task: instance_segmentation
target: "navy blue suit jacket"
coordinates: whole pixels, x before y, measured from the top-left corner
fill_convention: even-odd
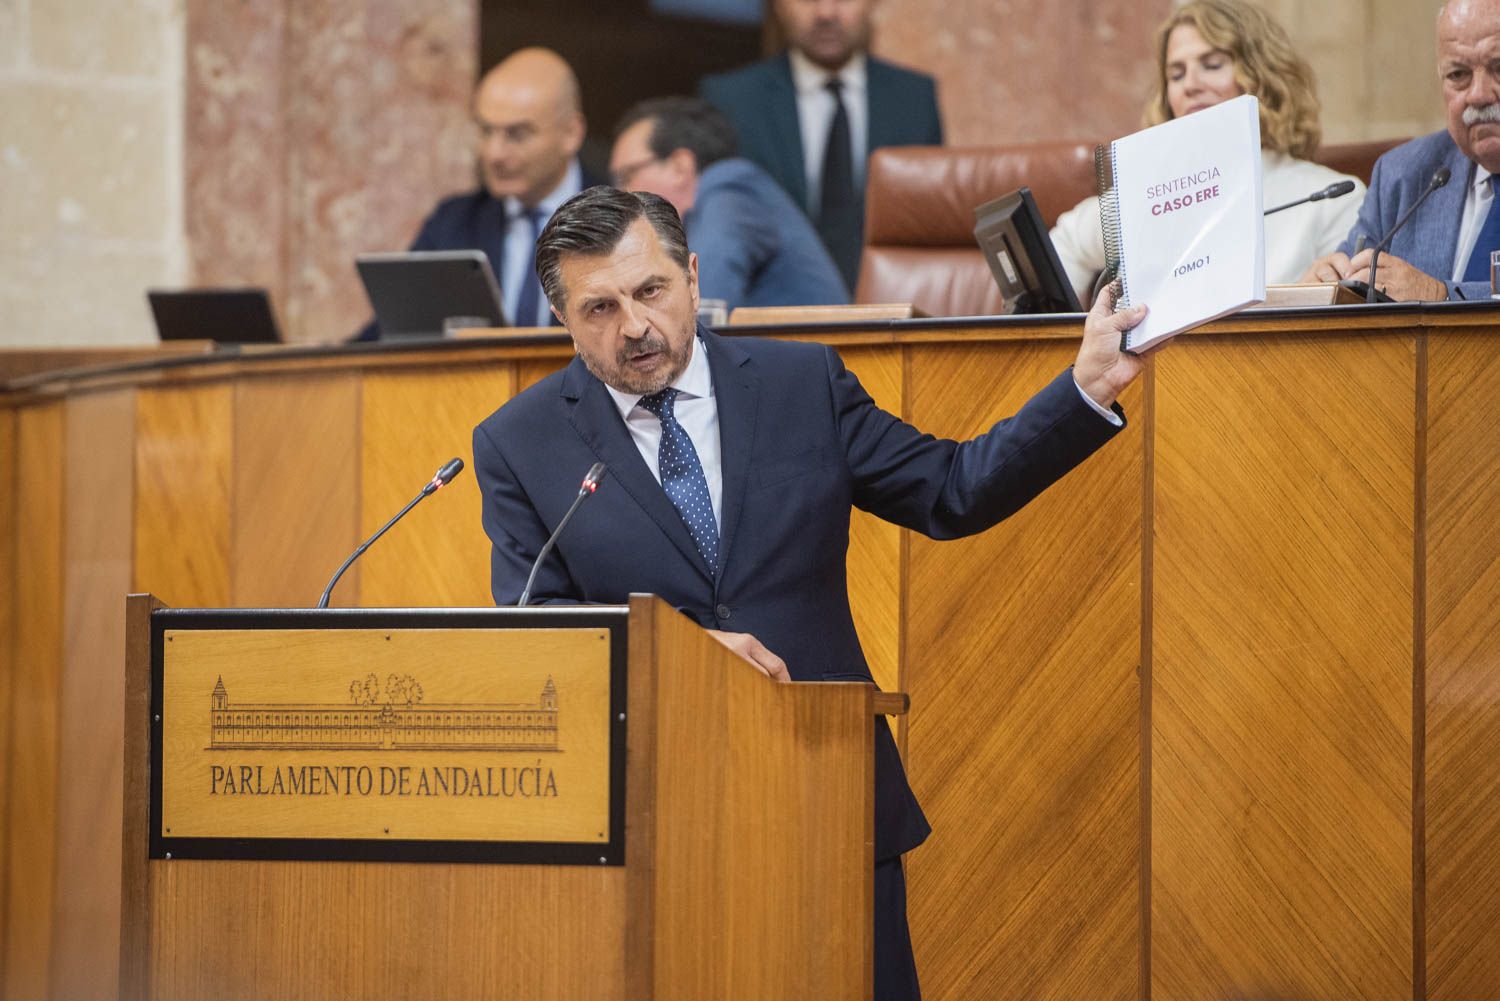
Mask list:
[[[1356,241],[1362,234],[1368,247],[1383,239],[1406,209],[1420,196],[1439,167],[1447,166],[1452,174],[1448,183],[1432,194],[1392,242],[1389,252],[1447,285],[1449,299],[1489,299],[1490,280],[1468,283],[1451,281],[1466,197],[1474,179],[1474,166],[1445,130],[1414,139],[1383,154],[1376,162],[1358,220],[1339,250],[1351,255]]]
[[[700,94],[728,117],[738,133],[741,154],[764,168],[806,212],[809,208],[803,145],[789,57],[784,53],[726,73],[707,76],[700,82]],[[868,153],[885,146],[942,145],[943,135],[934,78],[869,56],[867,60]],[[847,269],[844,262],[857,262],[862,245],[863,189],[859,193],[861,229],[846,236],[852,247],[829,246],[836,260],[840,261],[846,283],[853,289],[858,274]]]
[[[1118,429],[1085,404],[1067,370],[1017,413],[977,439],[961,443],[928,436],[878,408],[832,349],[818,344],[721,337],[699,327],[709,358],[720,425],[723,483],[719,572],[711,576],[676,509],[649,470],[605,387],[578,360],[509,401],[476,428],[473,441],[484,527],[492,542],[492,592],[498,605],[515,603],[535,556],[576,495],[579,477],[597,460],[610,467],[601,489],[577,514],[539,572],[534,594],[542,600],[623,603],[631,592],[654,592],[706,627],[753,634],[784,659],[794,680],[872,680],[853,623],[847,594],[846,559],[852,506],[938,539],[981,532],[1019,508],[1112,437]],[[888,858],[919,845],[930,830],[909,788],[887,726],[876,726],[876,859]]]

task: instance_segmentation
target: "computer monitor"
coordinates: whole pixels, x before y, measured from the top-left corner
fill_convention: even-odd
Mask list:
[[[1083,310],[1062,266],[1029,188],[1023,188],[975,208],[975,235],[1003,297],[1005,314],[1077,313]]]
[[[449,318],[467,318],[472,326],[505,327],[499,289],[485,253],[476,250],[360,254],[356,259],[357,268],[370,300],[383,338],[442,337]]]
[[[266,290],[259,288],[207,288],[183,290],[148,290],[147,295],[161,341],[210,340],[221,344],[274,343],[281,340]]]

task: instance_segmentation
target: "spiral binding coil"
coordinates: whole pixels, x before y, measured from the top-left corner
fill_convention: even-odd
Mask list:
[[[1105,255],[1105,268],[1095,288],[1109,287],[1116,310],[1129,307],[1123,272],[1121,230],[1118,194],[1114,181],[1114,161],[1112,144],[1095,145],[1094,156],[1096,184],[1100,205],[1100,219]]]

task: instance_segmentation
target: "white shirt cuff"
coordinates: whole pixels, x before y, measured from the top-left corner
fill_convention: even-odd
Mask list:
[[[1094,411],[1117,427],[1123,426],[1123,421],[1113,410],[1103,407],[1091,398],[1079,385],[1075,377],[1074,384],[1081,397]]]

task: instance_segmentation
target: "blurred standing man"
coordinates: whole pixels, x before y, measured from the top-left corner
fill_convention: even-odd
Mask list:
[[[702,298],[723,300],[731,310],[739,306],[791,306],[845,304],[850,299],[835,265],[807,218],[788,196],[761,168],[736,154],[736,134],[719,110],[698,98],[670,97],[641,102],[627,112],[618,126],[609,166],[616,188],[649,192],[667,199],[678,212],[699,262],[699,287]]]
[[[585,176],[577,157],[586,132],[577,80],[567,62],[546,48],[525,48],[514,53],[486,73],[476,89],[473,104],[477,158],[483,184],[478,190],[444,199],[427,218],[409,249],[416,251],[474,249],[485,251],[500,287],[506,318],[512,326],[549,326],[553,321],[531,264],[536,240],[556,208],[583,188],[603,181]],[[359,337],[363,340],[376,335],[373,323]]]
[[[942,129],[933,78],[875,59],[868,54],[874,0],[775,0],[775,12],[790,44],[787,52],[737,70],[703,79],[701,95],[725,112],[739,135],[743,155],[765,168],[810,215],[850,290],[856,287],[863,240],[866,162],[871,151],[886,146],[942,144]]]
[[[1418,138],[1385,153],[1376,163],[1358,221],[1338,251],[1314,262],[1302,281],[1370,280],[1371,250],[1356,250],[1356,239],[1370,247],[1385,238],[1402,214],[1423,194],[1439,167],[1450,170],[1450,181],[1431,195],[1380,257],[1376,282],[1379,289],[1400,302],[1490,298],[1490,253],[1500,249],[1500,210],[1496,197],[1500,174],[1500,0],[1451,0],[1438,10],[1437,61],[1446,106],[1447,130]]]

